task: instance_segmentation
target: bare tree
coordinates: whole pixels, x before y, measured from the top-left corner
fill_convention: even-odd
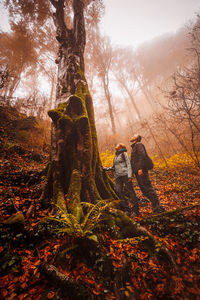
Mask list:
[[[137,120],[140,125],[143,129],[145,128],[153,139],[160,154],[166,165],[167,167],[167,162],[164,155],[162,150],[160,147],[156,137],[149,123],[143,115],[139,108],[140,107],[141,107],[140,103],[136,102],[136,100],[134,94],[137,94],[138,90],[138,85],[136,84],[136,80],[133,71],[134,60],[134,56],[132,52],[130,50],[126,51],[123,49],[116,51],[117,56],[116,63],[115,61],[114,71],[115,77],[117,81],[121,87],[126,93],[130,100],[130,103],[127,102],[127,107],[129,111],[130,107],[131,103],[131,105],[137,117]]]
[[[1,47],[0,51],[1,55],[0,61],[2,66],[7,70],[7,78],[1,90],[1,95],[5,97],[12,97],[20,81],[21,75],[30,65],[34,65],[36,61],[36,53],[33,47],[33,42],[31,38],[24,29],[21,23],[13,27],[13,33],[1,33],[0,35]]]
[[[108,110],[111,124],[112,132],[114,134],[116,134],[116,127],[115,122],[114,109],[112,101],[112,96],[110,90],[111,65],[112,64],[113,56],[113,51],[109,38],[103,37],[100,34],[99,30],[97,29],[94,33],[93,38],[93,42],[91,48],[91,58],[89,62],[93,67],[93,74],[95,74],[96,72],[97,77],[100,81],[100,83],[103,88],[105,99],[107,102],[108,106]]]
[[[172,78],[173,80],[173,84],[170,90],[165,93],[168,99],[168,105],[167,110],[171,117],[180,122],[184,125],[185,130],[190,133],[190,137],[192,150],[195,161],[198,167],[200,167],[200,163],[198,157],[200,149],[199,139],[200,133],[200,89],[199,91],[200,83],[200,42],[199,37],[200,33],[199,18],[197,23],[191,31],[191,41],[192,47],[188,50],[190,51],[191,61],[189,65],[173,74]]]

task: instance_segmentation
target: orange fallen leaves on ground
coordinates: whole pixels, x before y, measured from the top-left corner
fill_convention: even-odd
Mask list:
[[[127,297],[131,296],[130,295],[129,291],[126,290],[124,293],[126,296]]]
[[[131,295],[136,289],[141,300],[155,299],[155,293],[160,296],[167,285],[170,274],[164,273],[158,261],[149,259],[151,256],[148,251],[141,251],[137,245],[125,244],[116,240],[111,238],[109,234],[105,232],[101,237],[106,246],[105,247],[106,255],[115,262],[112,264],[117,268],[116,272],[118,272],[120,267],[130,258],[132,277],[130,281],[131,285],[125,285],[122,289],[127,297],[132,297]],[[40,275],[37,268],[43,258],[48,259],[52,254],[52,249],[57,250],[65,240],[59,239],[52,242],[52,239],[47,239],[48,246],[39,249],[40,260],[35,252],[35,249],[26,247],[22,250],[18,248],[16,251],[18,255],[23,257],[21,262],[23,274],[20,274],[17,278],[15,275],[3,276],[0,280],[1,296],[7,300],[11,299],[38,299],[40,291],[38,287],[33,289],[28,290],[27,294],[16,295],[17,288],[27,288],[28,282],[32,282]],[[182,279],[193,287],[188,287],[187,292],[195,299],[199,296],[200,291],[197,285],[200,272],[197,268],[195,262],[199,262],[200,251],[196,248],[192,249],[184,246],[177,241],[177,237],[170,233],[161,238],[157,236],[157,231],[152,232],[160,242],[165,245],[167,249],[171,251],[180,270]],[[186,200],[189,205],[198,200],[198,195],[194,199],[189,201],[188,198],[191,194],[190,190],[182,193],[179,186],[179,193],[174,196],[176,186],[169,184],[169,176],[165,179],[157,177],[156,172],[154,185],[158,192],[161,203],[165,206],[167,210],[171,209],[180,208],[182,200]],[[65,274],[76,280],[81,280],[85,285],[89,287],[94,295],[98,295],[109,288],[99,284],[98,278],[93,270],[89,269],[86,264],[77,264],[75,270],[71,270],[71,259],[69,254],[68,258],[68,269],[61,271]],[[37,214],[37,218],[33,217],[29,219],[32,229],[36,230],[36,225],[41,217],[48,215],[48,210],[42,211],[36,206]],[[141,222],[144,218],[152,215],[151,206],[149,202],[143,207],[141,207],[141,214],[137,221]],[[182,280],[175,277],[173,279],[176,284],[174,293],[178,298],[184,287]],[[14,190],[16,194],[20,194],[20,197],[16,195],[17,206],[25,201],[25,197],[21,196],[21,192],[27,193],[27,188],[23,191],[21,187],[17,187]],[[116,297],[110,289],[106,294],[106,298],[114,300]],[[156,285],[153,291],[150,290],[148,280],[151,281]],[[191,224],[195,215],[200,214],[199,209],[196,209],[191,217]],[[196,267],[194,275],[189,272],[189,267]],[[172,230],[176,230],[175,221],[169,226]],[[55,292],[52,291],[48,293],[50,299],[55,296]],[[185,212],[185,216],[190,217],[190,212]],[[0,253],[4,250],[3,246],[0,246]],[[190,174],[188,181],[193,182]],[[34,189],[30,188],[31,193],[34,193]],[[137,190],[137,194],[141,195],[140,191]],[[187,180],[180,177],[183,182]],[[10,284],[11,290],[7,291]],[[131,260],[133,256],[136,261]],[[109,286],[113,286],[112,281]],[[41,283],[44,279],[42,276]],[[125,254],[129,254],[129,258]],[[30,198],[27,195],[26,199]],[[41,288],[41,295],[43,291]]]
[[[94,289],[92,289],[93,294],[98,295],[100,294],[100,292]]]
[[[133,287],[137,289],[139,289],[139,286],[136,278],[134,276],[132,279]]]
[[[6,298],[7,294],[8,296],[8,292],[4,287],[1,291],[2,299]]]
[[[198,297],[200,296],[200,288],[195,287],[194,289],[194,287],[190,287],[189,289],[190,293],[196,295]],[[197,299],[198,299],[198,298],[197,298]]]
[[[4,287],[8,285],[9,281],[9,277],[10,276],[6,275],[2,277],[1,278],[0,283],[0,287]]]
[[[52,291],[48,293],[47,296],[48,299],[52,299],[55,295],[55,293],[56,292]]]
[[[179,256],[176,260],[177,264],[180,264],[181,262],[181,260]]]
[[[88,282],[87,283],[91,284],[95,284],[95,280],[91,278],[87,277],[84,279]]]
[[[18,296],[18,298],[19,300],[28,299],[28,294],[26,293],[24,294],[22,294]]]
[[[17,294],[16,293],[13,293],[6,299],[9,300],[17,299]]]

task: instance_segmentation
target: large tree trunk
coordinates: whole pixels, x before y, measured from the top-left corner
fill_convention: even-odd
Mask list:
[[[68,30],[64,21],[64,0],[55,1],[50,0],[56,9],[54,16],[57,29],[57,39],[60,44],[59,52],[57,61],[58,65],[57,102],[61,104],[55,109],[48,112],[53,122],[52,131],[52,142],[51,161],[49,167],[47,179],[47,183],[42,199],[52,199],[54,203],[63,205],[67,198],[76,202],[83,201],[94,202],[100,199],[117,198],[112,183],[103,172],[99,156],[97,140],[92,99],[90,95],[84,73],[84,59],[83,57],[85,45],[84,5],[82,0],[73,0],[74,19],[73,28]]]

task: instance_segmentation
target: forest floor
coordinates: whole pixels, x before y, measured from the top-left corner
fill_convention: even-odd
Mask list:
[[[134,180],[135,191],[140,198],[140,216],[132,219],[150,231],[158,241],[157,245],[158,249],[163,245],[169,250],[176,265],[176,272],[160,263],[158,259],[139,247],[136,242],[117,240],[111,238],[108,233],[102,237],[106,253],[112,260],[115,273],[122,268],[124,257],[129,261],[129,278],[121,286],[122,295],[120,299],[200,299],[200,175],[196,170],[182,168],[170,169],[159,169],[155,168],[150,175],[161,202],[166,209],[166,213],[158,215],[152,214],[151,205],[141,194]],[[43,238],[39,244],[37,239],[42,236],[38,228],[39,221],[50,212],[41,209],[39,202],[43,184],[44,170],[48,160],[48,155],[37,155],[20,147],[5,149],[1,142],[0,177],[0,187],[1,191],[0,210],[0,294],[2,299],[73,299],[69,297],[62,298],[59,289],[52,282],[48,282],[44,275],[40,273],[39,268],[41,261],[52,262],[59,246],[63,243],[63,239],[42,232]],[[90,299],[116,299],[113,286],[113,278],[102,280],[95,270],[81,262],[72,268],[70,264],[70,259],[68,255],[69,267],[63,271],[66,275],[83,284],[90,292]],[[18,214],[22,211],[24,218],[24,223],[19,226],[14,227],[6,225],[6,220],[13,215]]]

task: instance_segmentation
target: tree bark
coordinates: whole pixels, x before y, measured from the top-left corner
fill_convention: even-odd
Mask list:
[[[102,170],[98,149],[97,137],[95,123],[93,105],[92,99],[88,89],[87,83],[84,74],[84,60],[83,56],[84,52],[85,44],[84,5],[82,0],[73,0],[74,21],[72,29],[68,29],[64,21],[64,0],[55,1],[50,0],[56,10],[54,15],[55,23],[57,27],[57,39],[60,44],[57,61],[58,67],[57,96],[59,105],[57,108],[48,112],[53,122],[52,131],[52,141],[51,160],[48,168],[47,183],[41,200],[52,199],[55,204],[64,205],[66,199],[76,198],[75,202],[80,201],[94,202],[100,199],[117,198],[113,188],[113,183]]]

